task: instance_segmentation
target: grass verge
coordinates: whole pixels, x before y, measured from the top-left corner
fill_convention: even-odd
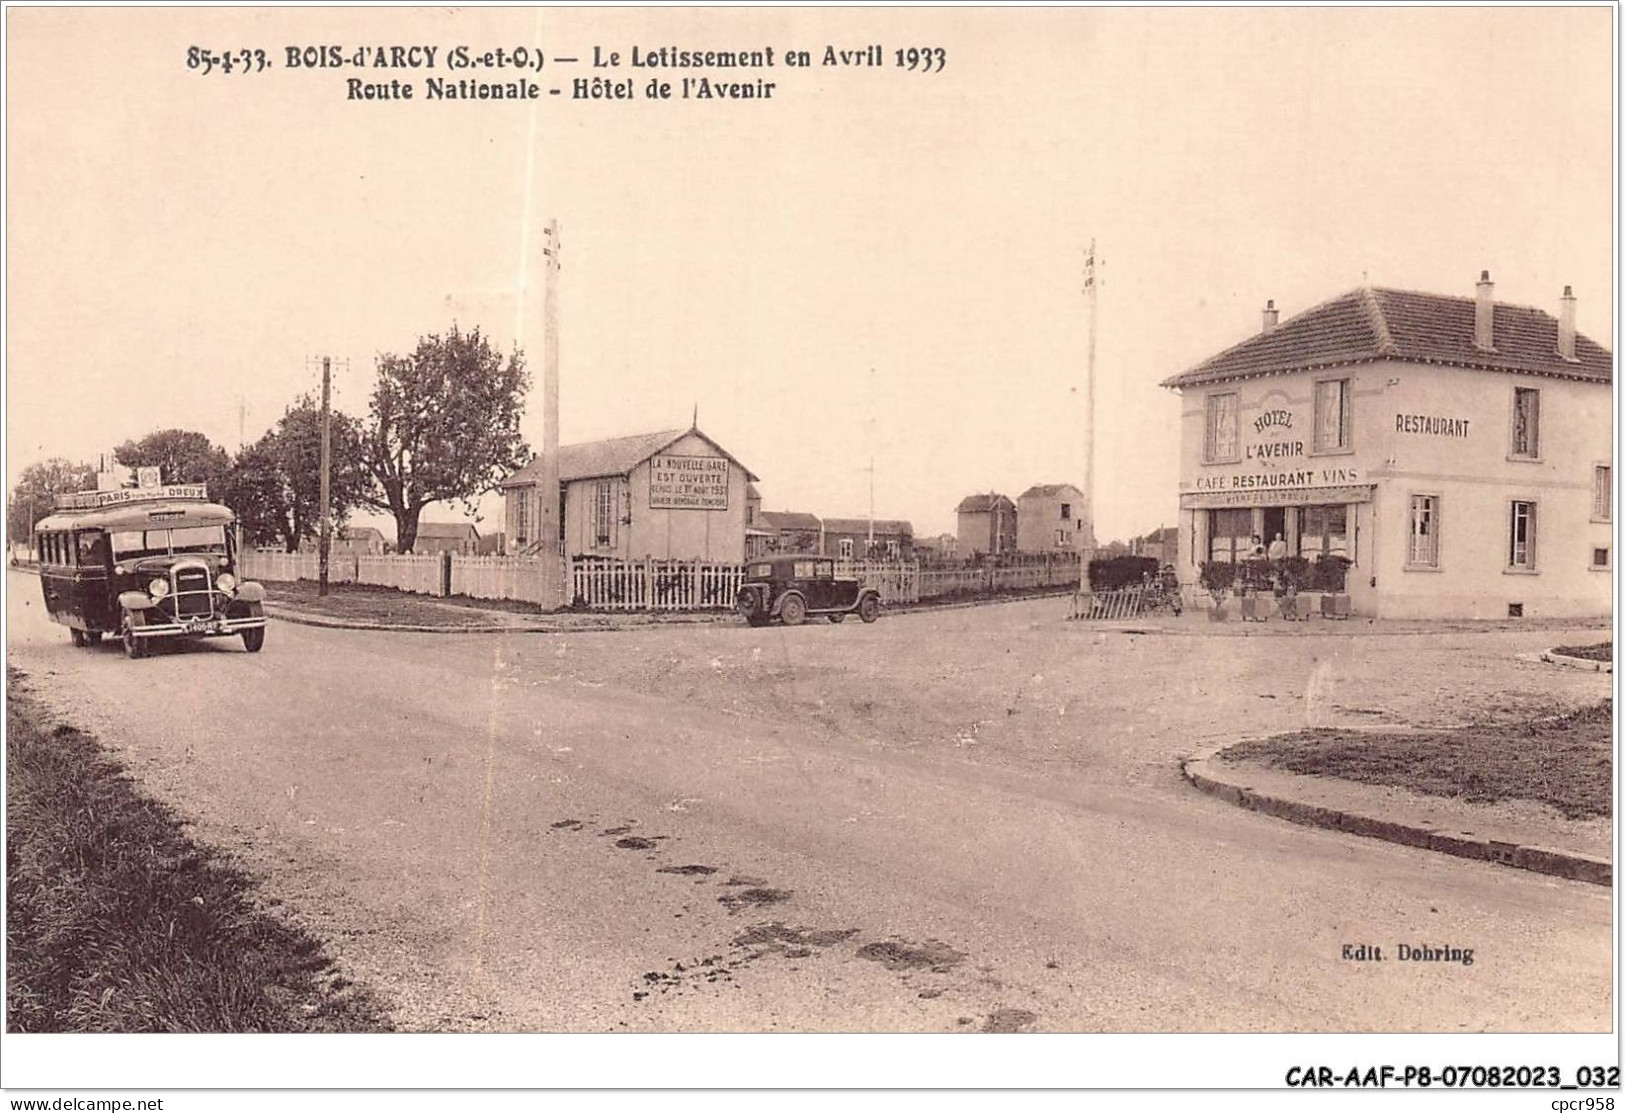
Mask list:
[[[1612,662],[1612,640],[1592,645],[1559,647],[1551,651],[1556,654],[1586,660]]]
[[[478,600],[463,596],[431,597],[404,592],[394,588],[374,585],[331,584],[328,596],[319,596],[317,583],[311,581],[265,583],[268,602],[293,606],[302,611],[334,618],[371,622],[441,626],[449,628],[485,625],[492,621],[485,611],[501,611],[515,614],[541,616],[547,613],[537,605],[516,601]]]
[[[252,879],[182,833],[182,822],[171,809],[144,796],[90,734],[52,720],[28,692],[24,673],[8,667],[7,730],[7,997],[9,1030],[16,1032],[321,1032],[389,1030],[382,1008],[371,995],[341,978],[317,939],[257,908]]]
[[[1242,743],[1223,751],[1225,760],[1252,760],[1296,773],[1328,776],[1370,784],[1401,787],[1427,795],[1458,798],[1471,803],[1494,803],[1508,798],[1546,803],[1570,820],[1611,816],[1612,704],[1607,702],[1552,719],[1538,719],[1412,734],[1318,729]]]

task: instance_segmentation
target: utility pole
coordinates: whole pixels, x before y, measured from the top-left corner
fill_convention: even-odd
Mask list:
[[[320,455],[320,517],[318,555],[318,596],[328,595],[331,534],[330,499],[331,443],[330,399],[331,391],[331,362],[329,357],[324,356],[322,362],[321,438]]]
[[[872,551],[874,544],[874,477],[875,471],[874,458],[872,454],[868,469],[869,475],[869,506],[868,537],[867,541],[868,547]]]
[[[557,582],[558,572],[553,570],[560,559],[559,482],[558,462],[559,440],[559,329],[558,314],[561,241],[558,221],[550,219],[544,231],[545,280],[544,284],[543,391],[544,422],[543,427],[542,471],[538,485],[538,522],[544,565],[552,574],[548,582]]]
[[[869,435],[871,451],[868,469],[869,477],[869,512],[867,546],[865,559],[872,558],[874,547],[875,459],[874,454],[875,432],[875,417],[871,414],[869,421]],[[871,384],[869,392],[870,399],[874,399],[874,367],[870,368]]]
[[[1095,499],[1095,459],[1096,383],[1095,365],[1098,311],[1098,293],[1096,245],[1092,236],[1084,264],[1083,291],[1089,307],[1089,327],[1087,348],[1084,435],[1084,484],[1085,506],[1088,517],[1088,544],[1081,550],[1078,593],[1081,604],[1092,594],[1088,566],[1093,554]]]

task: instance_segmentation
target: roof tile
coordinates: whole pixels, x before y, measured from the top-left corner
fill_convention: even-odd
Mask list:
[[[1540,309],[1500,302],[1495,303],[1492,351],[1483,351],[1475,345],[1476,299],[1383,288],[1362,287],[1337,296],[1294,317],[1268,332],[1257,334],[1164,381],[1162,386],[1174,388],[1319,367],[1391,359],[1491,370],[1551,375],[1607,383],[1612,382],[1612,357],[1610,351],[1581,334],[1576,336],[1576,359],[1566,361],[1557,352],[1558,321]]]

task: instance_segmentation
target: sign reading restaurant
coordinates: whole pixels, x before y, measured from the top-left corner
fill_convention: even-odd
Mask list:
[[[1281,488],[1301,488],[1349,485],[1360,483],[1359,469],[1355,467],[1337,467],[1333,468],[1309,468],[1296,470],[1209,475],[1198,475],[1195,486],[1198,491],[1238,491]]]
[[[654,455],[650,461],[649,505],[651,509],[680,509],[727,510],[729,502],[730,461],[724,456]]]

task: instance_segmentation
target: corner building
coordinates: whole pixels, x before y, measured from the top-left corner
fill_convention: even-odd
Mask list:
[[[1293,556],[1341,555],[1352,561],[1346,585],[1355,615],[1390,618],[1594,617],[1612,614],[1612,357],[1609,351],[1575,331],[1575,299],[1566,287],[1556,317],[1538,309],[1495,302],[1487,271],[1470,298],[1377,288],[1356,288],[1280,323],[1273,302],[1264,310],[1261,332],[1162,383],[1182,396],[1178,573],[1183,583],[1197,584],[1201,561],[1246,559],[1255,533],[1268,546],[1279,533]]]

